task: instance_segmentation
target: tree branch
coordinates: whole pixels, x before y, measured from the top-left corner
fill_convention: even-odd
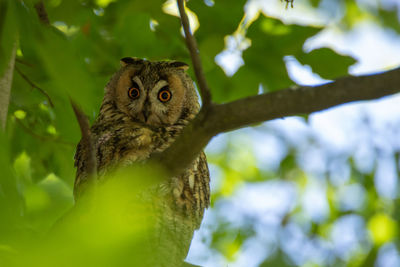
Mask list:
[[[173,176],[180,173],[197,157],[199,152],[205,147],[212,137],[220,133],[229,131],[265,121],[300,114],[308,114],[348,102],[374,99],[400,92],[400,67],[389,71],[371,75],[344,77],[332,82],[318,86],[291,88],[270,93],[253,96],[228,103],[210,106],[207,112],[197,118],[190,124],[170,147],[159,155],[155,155],[154,160],[158,162]]]
[[[202,100],[202,104],[203,108],[207,108],[211,102],[211,94],[204,75],[201,62],[198,48],[197,43],[194,37],[191,32],[189,21],[188,17],[185,11],[185,7],[184,0],[178,0],[177,2],[183,28],[184,29],[186,44],[190,52],[196,78],[198,82],[199,87]]]
[[[25,61],[18,58],[17,58],[14,60],[18,63],[25,65],[29,67],[34,67],[34,65],[30,63]]]
[[[307,86],[287,89],[242,99],[229,103],[217,106],[215,111],[219,117],[214,116],[216,121],[208,123],[215,125],[215,134],[232,130],[253,124],[273,119],[302,114],[308,114],[342,104],[355,101],[375,99],[400,92],[400,67],[389,71],[370,75],[342,77],[332,82],[312,87]]]
[[[45,8],[44,2],[43,0],[39,0],[34,6],[34,7],[39,18],[40,22],[47,26],[51,24],[50,23],[47,12]]]
[[[43,89],[39,87],[34,83],[23,73],[22,72],[18,67],[15,67],[15,69],[19,74],[31,87],[36,89],[44,95],[47,99],[51,107],[54,107],[54,105],[49,95]]]

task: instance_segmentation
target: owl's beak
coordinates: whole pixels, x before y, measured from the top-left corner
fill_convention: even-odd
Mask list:
[[[150,106],[148,102],[147,101],[144,105],[142,113],[145,121],[146,123],[150,114]]]
[[[148,119],[148,118],[150,114],[151,113],[147,110],[143,110],[143,116],[146,123]]]

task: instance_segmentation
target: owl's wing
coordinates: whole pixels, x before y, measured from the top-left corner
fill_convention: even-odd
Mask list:
[[[199,198],[200,199],[196,200],[200,202],[200,210],[198,211],[199,215],[196,224],[196,229],[199,229],[204,214],[204,210],[209,207],[210,203],[210,179],[209,170],[205,153],[202,150],[199,155],[199,162],[197,166],[197,170],[195,170],[198,176],[197,182],[199,185],[197,190],[198,191],[194,193],[195,198]]]
[[[77,169],[76,174],[74,185],[74,195],[75,199],[79,198],[80,195],[83,190],[84,185],[87,179],[87,175],[85,163],[87,157],[87,153],[83,146],[82,141],[82,139],[78,144],[76,150],[75,156],[74,157],[74,161],[75,159],[74,165]]]

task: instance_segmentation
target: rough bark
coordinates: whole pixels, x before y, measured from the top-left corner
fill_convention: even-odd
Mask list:
[[[4,131],[6,125],[8,110],[10,95],[12,84],[14,69],[15,62],[16,48],[17,47],[16,42],[12,50],[10,59],[9,60],[8,65],[2,76],[0,78],[0,117],[1,127]]]

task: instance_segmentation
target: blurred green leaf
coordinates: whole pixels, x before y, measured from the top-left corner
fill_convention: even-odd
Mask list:
[[[322,0],[309,0],[311,5],[314,7],[318,7],[321,1]]]
[[[236,258],[239,251],[243,243],[250,237],[255,234],[252,229],[239,229],[235,228],[230,225],[225,223],[219,224],[220,228],[215,231],[212,237],[211,247],[222,253],[228,260],[232,261]]]
[[[7,244],[7,242],[15,238],[16,235],[20,235],[19,227],[21,227],[23,223],[22,216],[21,216],[24,212],[24,207],[21,189],[22,185],[17,180],[11,168],[12,165],[9,150],[9,141],[4,132],[0,130],[0,152],[0,167],[1,171],[0,180],[0,212],[1,216],[0,225],[0,245]]]
[[[202,42],[209,42],[210,37],[214,41],[213,48],[209,51],[204,52],[214,58],[218,52],[221,52],[224,47],[224,39],[226,35],[232,34],[235,32],[244,16],[244,4],[247,2],[243,0],[234,1],[226,0],[215,0],[212,5],[208,5],[203,1],[189,1],[188,4],[189,8],[197,14],[200,25],[199,29],[196,31],[195,36],[199,43],[199,46],[205,46]],[[212,55],[212,51],[217,53]],[[229,15],[226,13],[229,9]]]
[[[305,41],[319,32],[322,28],[300,26],[296,25],[286,25],[279,20],[262,16],[250,26],[247,36],[251,41],[251,47],[243,52],[243,57],[245,64],[242,68],[246,68],[257,76],[259,81],[263,86],[264,90],[269,91],[273,91],[286,88],[293,84],[288,76],[284,60],[284,57],[289,55],[296,56],[302,53],[302,48]],[[240,78],[245,80],[245,77]]]
[[[251,46],[243,52],[244,65],[231,77],[227,77],[225,73],[218,67],[206,72],[206,76],[210,82],[214,99],[218,102],[226,102],[248,96],[257,94],[260,84],[264,91],[272,91],[280,89],[285,89],[293,84],[288,75],[284,59],[285,56],[290,55],[296,56],[303,53],[302,48],[305,40],[319,32],[321,28],[299,26],[297,25],[286,25],[279,20],[263,16],[257,19],[250,27],[246,36],[251,39]]]
[[[279,249],[278,250],[274,255],[272,255],[264,260],[261,264],[260,267],[273,267],[277,266],[284,267],[289,267],[294,265],[287,259],[287,258],[283,252]]]
[[[390,10],[383,9],[379,9],[378,12],[379,12],[377,17],[384,26],[392,29],[398,33],[399,35],[400,33],[400,21],[398,13],[398,9],[397,11],[396,8],[394,8]]]
[[[397,234],[397,227],[398,229],[396,222],[391,218],[385,214],[381,213],[377,213],[379,214],[376,214],[369,220],[368,225],[368,230],[370,231],[373,241],[375,245],[379,246],[394,239]]]
[[[367,12],[365,12],[363,7],[356,2],[354,1],[344,1],[346,12],[344,17],[343,18],[344,25],[351,28],[360,22],[373,17]]]
[[[53,22],[61,21],[68,25],[73,25],[77,26],[82,25],[87,22],[92,20],[95,15],[94,11],[95,5],[90,3],[90,1],[74,0],[73,1],[67,0],[60,0],[58,1],[51,1],[48,3],[46,3],[46,9],[48,13],[50,21]]]
[[[312,70],[323,78],[326,79],[335,79],[339,77],[344,76],[348,74],[348,68],[357,62],[355,59],[350,56],[341,55],[332,50],[328,48],[319,48],[307,53],[300,54],[297,58],[300,62],[300,63],[311,66]]]

